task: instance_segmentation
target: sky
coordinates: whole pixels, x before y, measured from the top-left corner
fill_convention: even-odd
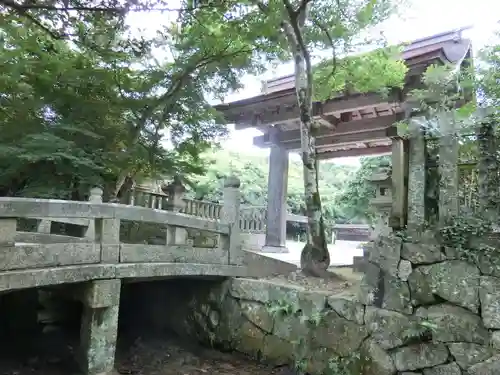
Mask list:
[[[461,27],[470,26],[472,28],[463,34],[472,40],[475,51],[488,43],[495,29],[498,29],[500,17],[500,0],[409,0],[407,7],[401,15],[392,18],[379,26],[390,44],[405,42]],[[293,64],[285,64],[279,67],[279,74],[275,71],[270,70],[265,75],[258,77],[248,76],[243,80],[244,88],[227,96],[224,100],[226,103],[259,95],[262,81],[268,79],[293,73]],[[228,140],[224,142],[223,147],[229,149],[251,154],[268,154],[268,150],[264,150],[254,147],[252,143],[252,137],[262,134],[258,131],[251,129],[236,131],[230,125],[230,134]],[[128,19],[129,25],[138,32],[151,35],[170,19],[171,15],[163,13],[151,13],[138,13],[130,15]],[[359,164],[359,158],[352,157],[335,159],[334,162],[340,164]],[[172,8],[178,7],[178,0],[172,0]]]

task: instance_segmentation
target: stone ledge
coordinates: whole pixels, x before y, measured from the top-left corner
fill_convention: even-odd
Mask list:
[[[255,252],[243,250],[243,254],[244,258],[243,264],[249,267],[249,273],[255,277],[261,276],[265,276],[286,275],[297,270],[299,268],[293,264],[289,263],[260,254]]]
[[[207,276],[230,277],[250,277],[254,276],[248,266],[242,266],[207,264],[175,263],[131,263],[129,264],[96,264],[76,266],[53,267],[23,270],[17,270],[0,272],[0,291],[23,289],[43,286],[56,285],[67,283],[76,283],[94,280],[109,279],[152,278],[178,276]]]

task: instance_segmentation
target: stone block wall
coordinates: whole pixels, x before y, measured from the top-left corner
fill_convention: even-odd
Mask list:
[[[358,375],[500,375],[500,280],[497,268],[480,256],[468,260],[456,249],[441,246],[433,233],[426,233],[417,240],[404,240],[396,236],[383,237],[374,244],[370,252],[365,276],[359,289],[351,293],[336,294],[308,291],[296,286],[277,284],[266,280],[236,279],[210,285],[203,292],[196,288],[183,292],[184,303],[171,303],[175,308],[171,316],[175,317],[174,328],[215,346],[239,351],[276,364],[299,364],[311,374]]]
[[[438,241],[439,235],[429,231],[410,239],[388,236],[379,239],[370,250],[364,278],[360,288],[359,299],[365,306],[365,320],[372,337],[391,357],[397,370],[406,375],[405,371],[413,374],[442,375],[487,375],[500,374],[500,291],[500,278],[495,277],[496,272],[491,262],[487,262],[479,247],[471,252],[441,245]],[[376,327],[384,327],[379,333]]]

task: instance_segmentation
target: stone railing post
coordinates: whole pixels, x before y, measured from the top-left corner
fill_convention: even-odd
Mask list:
[[[166,209],[170,211],[180,212],[185,208],[184,196],[186,189],[183,185],[180,179],[176,177],[170,184],[166,186],[163,190],[167,195],[167,205]]]
[[[0,245],[5,246],[15,246],[15,240],[17,228],[17,222],[16,218],[0,218]]]
[[[229,236],[227,239],[229,243],[227,243],[221,235],[220,247],[229,248],[229,264],[242,264],[243,260],[243,255],[241,243],[240,228],[240,180],[235,176],[230,176],[224,181],[223,205],[221,218],[223,222],[229,224],[230,228]]]
[[[96,243],[98,243],[101,249],[101,263],[119,263],[120,241],[120,219],[97,219],[91,222],[87,231],[86,237],[90,238],[94,238]],[[103,192],[101,188],[96,187],[90,190],[89,202],[98,204],[103,202],[102,198]]]
[[[91,203],[102,203],[103,201],[103,191],[100,187],[95,187],[90,190],[90,193],[88,201]],[[85,238],[94,239],[95,237],[95,220],[89,220],[89,224],[86,230],[85,234]]]
[[[51,233],[51,229],[52,221],[49,219],[40,219],[37,226],[37,232],[42,233],[49,234]]]
[[[167,185],[163,190],[167,195],[167,205],[166,209],[170,211],[181,212],[185,208],[184,195],[186,190],[182,183],[180,179],[176,177],[171,184]],[[188,235],[186,228],[177,227],[173,226],[167,226],[167,245],[174,245],[185,244],[187,243]]]

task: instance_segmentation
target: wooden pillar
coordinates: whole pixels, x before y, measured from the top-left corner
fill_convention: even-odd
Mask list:
[[[444,225],[450,219],[457,216],[459,207],[458,202],[458,167],[459,145],[455,119],[452,112],[443,112],[438,115],[440,133],[439,140],[439,172],[440,176],[439,191],[439,221],[440,225]]]
[[[408,206],[407,226],[409,231],[421,231],[425,223],[425,213],[426,175],[425,164],[426,166],[426,146],[425,135],[419,120],[415,118],[410,118],[409,123],[409,133],[410,137],[408,143]]]
[[[270,152],[269,164],[268,193],[265,243],[262,252],[279,253],[289,252],[286,246],[286,232],[287,210],[286,202],[288,178],[289,156],[287,150],[281,146],[278,138],[279,132],[278,128],[274,127],[270,129],[270,137],[272,144]]]

